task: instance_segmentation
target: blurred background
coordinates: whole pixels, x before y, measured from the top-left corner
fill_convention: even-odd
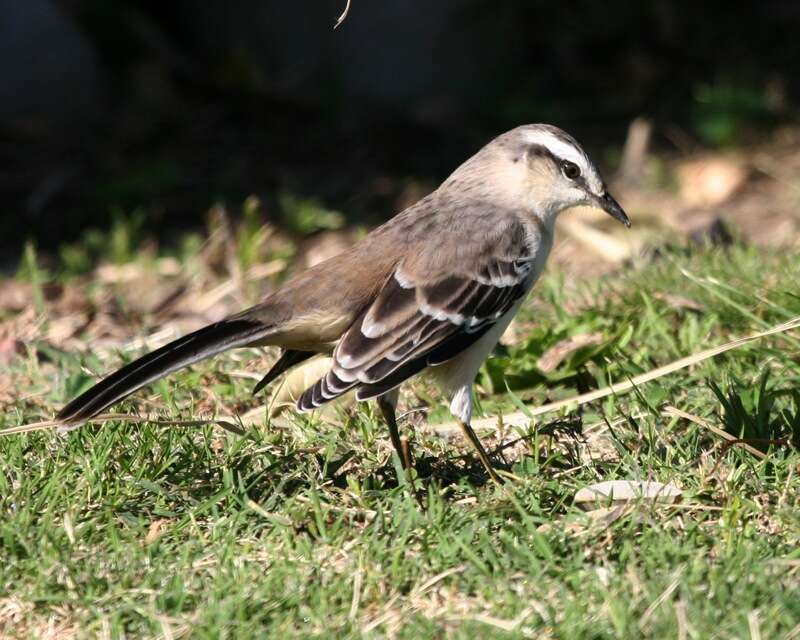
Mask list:
[[[758,243],[787,242],[796,237],[800,199],[798,131],[800,3],[793,0],[685,3],[574,0],[570,2],[461,0],[371,2],[355,0],[339,29],[332,28],[345,6],[345,0],[199,2],[195,0],[0,0],[0,192],[4,204],[0,220],[0,269],[15,271],[27,240],[45,257],[74,270],[90,269],[114,241],[128,247],[149,239],[162,249],[179,245],[187,232],[206,230],[216,211],[235,224],[249,205],[255,216],[294,238],[378,223],[425,194],[463,160],[496,134],[522,123],[550,121],[572,132],[601,164],[638,227],[638,235],[619,240],[612,231],[599,236],[586,227],[603,223],[575,215],[564,237],[582,250],[572,262],[617,264],[646,242],[647,232],[737,234]]]
[[[800,315],[800,0],[354,0],[336,31],[348,0],[0,0],[0,638],[253,636],[322,637],[706,637],[799,638],[800,426],[800,332],[785,323]],[[403,387],[399,416],[402,432],[411,436],[421,494],[419,513],[394,461],[378,411],[349,397],[314,418],[279,413],[331,366],[326,358],[312,359],[257,396],[251,390],[276,361],[277,349],[240,349],[156,383],[110,409],[121,413],[102,429],[83,428],[64,438],[46,432],[56,411],[119,365],[256,302],[298,270],[330,257],[433,189],[458,165],[501,132],[535,121],[560,125],[583,143],[634,223],[630,230],[596,210],[561,214],[548,270],[477,376],[475,429],[514,474],[508,490],[491,491],[439,392],[424,378]],[[684,497],[679,505],[638,499],[641,480],[661,480]],[[637,501],[592,503],[577,500],[616,478]],[[711,359],[709,349],[778,326],[772,336]],[[248,433],[239,439],[191,422],[150,422],[214,417]],[[571,410],[576,396],[596,389],[598,399]],[[540,413],[544,405],[566,400],[571,409]]]

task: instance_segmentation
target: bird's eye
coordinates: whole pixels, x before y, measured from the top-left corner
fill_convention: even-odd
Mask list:
[[[576,164],[567,160],[563,160],[561,166],[562,172],[567,179],[574,180],[581,175],[580,167]]]

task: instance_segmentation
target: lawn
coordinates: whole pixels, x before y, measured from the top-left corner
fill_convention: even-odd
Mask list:
[[[532,294],[509,338],[481,371],[478,397],[485,420],[479,433],[510,475],[504,487],[491,484],[426,381],[417,382],[403,395],[401,430],[410,437],[417,462],[416,478],[403,478],[378,412],[372,405],[344,406],[323,417],[286,413],[271,421],[250,390],[273,354],[244,350],[203,363],[140,392],[114,410],[180,420],[215,414],[233,420],[250,412],[240,435],[212,424],[175,426],[118,419],[61,434],[49,429],[0,436],[0,637],[158,637],[641,638],[800,638],[800,330],[777,332],[623,391],[498,428],[497,414],[517,414],[636,376],[717,345],[762,331],[800,316],[800,261],[793,253],[734,246],[726,249],[677,247],[644,257],[608,276],[577,282],[551,269]],[[28,285],[35,310],[20,329],[25,312],[0,311],[0,320],[23,336],[0,362],[0,429],[49,419],[61,405],[101,374],[141,352],[141,348],[76,349],[96,337],[97,314],[66,348],[51,337],[64,311],[48,299],[47,281],[86,283],[86,275],[45,273],[30,250],[17,280]],[[673,483],[683,494],[674,504],[634,500],[615,508],[585,512],[572,502],[580,488],[610,478]],[[113,334],[143,335],[160,324],[154,315],[137,315],[114,286]],[[142,269],[156,280],[175,274],[154,258]],[[587,338],[583,347],[570,350],[568,338]],[[118,264],[128,260],[123,237]]]

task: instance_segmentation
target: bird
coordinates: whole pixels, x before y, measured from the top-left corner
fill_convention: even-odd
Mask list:
[[[311,411],[350,391],[358,401],[376,399],[403,467],[412,466],[408,451],[402,444],[396,418],[399,385],[420,373],[430,376],[450,402],[450,410],[492,480],[503,482],[471,426],[473,407],[472,386],[482,362],[489,356],[541,273],[553,245],[556,219],[561,212],[577,206],[597,207],[629,228],[631,223],[624,210],[609,192],[598,168],[572,136],[552,124],[530,124],[517,127],[494,138],[454,170],[434,191],[392,218],[341,253],[291,277],[258,304],[180,338],[122,367],[64,406],[55,419],[66,428],[79,426],[144,386],[175,371],[234,348],[279,346],[282,355],[253,390],[258,392],[288,370],[319,352],[333,356],[329,370],[299,396],[295,407],[301,412]]]

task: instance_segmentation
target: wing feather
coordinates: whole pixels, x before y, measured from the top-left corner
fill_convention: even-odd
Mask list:
[[[400,266],[383,287],[375,299],[345,334],[334,351],[334,363],[330,371],[302,395],[298,402],[299,410],[310,410],[354,388],[359,400],[381,395],[429,366],[446,362],[473,344],[526,293],[529,285],[530,260],[523,255],[519,260],[488,257],[470,274],[458,273],[445,274],[430,282],[419,282]]]

